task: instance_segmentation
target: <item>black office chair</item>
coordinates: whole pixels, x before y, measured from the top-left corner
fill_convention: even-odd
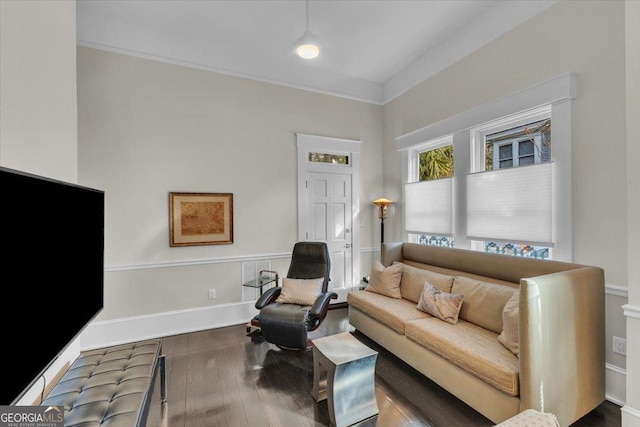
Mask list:
[[[294,245],[290,267],[287,274],[287,278],[294,279],[315,279],[324,278],[320,293],[312,305],[303,305],[291,303],[277,302],[282,290],[280,286],[269,289],[263,293],[254,306],[261,311],[252,320],[251,324],[261,329],[262,337],[268,342],[287,349],[310,349],[307,333],[318,328],[326,316],[330,301],[337,298],[337,293],[328,291],[330,268],[330,257],[327,245],[323,242],[298,242]]]

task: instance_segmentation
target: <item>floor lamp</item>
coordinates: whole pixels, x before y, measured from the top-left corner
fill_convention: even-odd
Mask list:
[[[381,249],[384,242],[384,220],[387,216],[387,206],[394,202],[385,198],[380,198],[372,202],[374,204],[378,207],[378,217],[381,221]]]

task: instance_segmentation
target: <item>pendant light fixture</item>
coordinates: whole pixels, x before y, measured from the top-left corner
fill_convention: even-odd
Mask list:
[[[319,54],[319,49],[317,41],[315,37],[309,30],[309,0],[306,0],[306,30],[302,36],[298,40],[295,45],[296,54],[300,57],[304,59],[312,59],[316,58]]]

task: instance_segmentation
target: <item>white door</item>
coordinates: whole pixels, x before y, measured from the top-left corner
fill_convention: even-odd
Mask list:
[[[352,274],[352,215],[351,208],[352,204],[351,183],[352,176],[348,174],[306,172],[306,213],[307,223],[306,238],[310,241],[323,241],[327,243],[331,258],[331,264],[329,289],[339,289],[352,286],[353,281]]]

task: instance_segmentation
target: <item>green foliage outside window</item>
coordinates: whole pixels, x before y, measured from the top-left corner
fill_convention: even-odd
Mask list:
[[[349,159],[348,155],[342,155],[325,153],[309,152],[309,161],[312,162],[321,163],[344,164],[344,165],[349,164]]]
[[[452,145],[426,151],[419,154],[419,180],[424,181],[452,177],[454,172],[453,146]]]

